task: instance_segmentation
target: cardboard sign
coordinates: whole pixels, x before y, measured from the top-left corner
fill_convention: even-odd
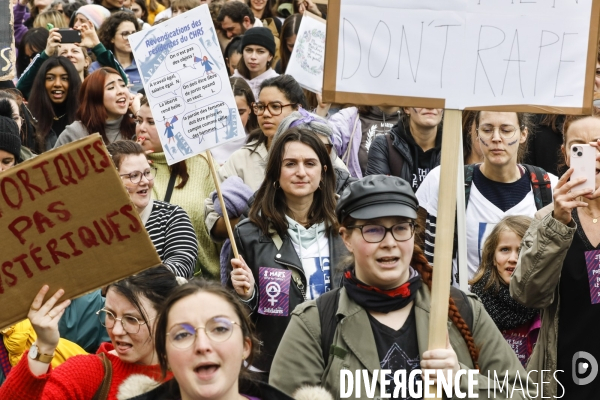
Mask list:
[[[2,1],[0,4],[0,81],[12,79],[14,78],[16,57],[14,47],[14,37],[13,2],[9,1]]]
[[[596,0],[563,1],[549,0],[529,1],[483,0],[407,0],[395,1],[331,0],[329,4],[323,100],[331,102],[373,105],[385,105],[461,109],[467,108],[569,114],[591,113],[600,13],[600,2]]]
[[[147,234],[99,135],[95,134],[38,156],[0,174],[0,241],[2,248],[0,259],[0,301],[3,305],[0,315],[0,329],[25,318],[35,295],[44,284],[49,284],[51,296],[61,287],[65,290],[65,298],[72,298],[151,267],[157,266],[161,262],[151,241]]]
[[[310,12],[306,11],[303,16],[297,35],[297,38],[287,67],[285,73],[294,77],[299,84],[304,88],[315,93],[321,93],[322,91],[325,50],[326,24],[324,20],[316,16]]]
[[[137,64],[159,133],[168,164],[170,165],[232,140],[245,136],[245,132],[236,105],[226,68],[210,13],[207,5],[202,5],[156,26],[139,32],[129,37]]]

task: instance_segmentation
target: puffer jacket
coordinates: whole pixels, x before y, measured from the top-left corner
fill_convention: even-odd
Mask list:
[[[252,365],[264,372],[270,370],[273,357],[291,317],[292,311],[298,305],[305,301],[305,291],[308,286],[302,265],[291,240],[287,235],[281,238],[273,230],[273,236],[267,236],[253,223],[249,219],[245,219],[236,226],[234,236],[239,253],[244,259],[251,270],[256,283],[253,297],[247,303],[251,310],[251,319],[255,325],[260,344],[259,355]],[[298,283],[292,275],[289,292],[289,315],[280,317],[263,315],[258,313],[259,295],[259,267],[266,267],[284,270],[294,270],[298,272],[301,279]],[[331,230],[329,238],[331,289],[339,287],[342,275],[342,268],[337,268],[339,263],[349,253],[338,233]],[[230,274],[228,274],[228,286],[232,287]],[[281,244],[278,249],[278,238]]]
[[[390,131],[392,138],[392,145],[400,154],[404,161],[402,167],[402,172],[400,177],[410,183],[413,182],[413,174],[418,173],[418,153],[420,149],[415,148],[417,145],[412,138],[409,133],[401,120]],[[374,140],[370,147],[367,167],[366,172],[366,176],[378,174],[391,175],[388,144],[385,135],[378,135]],[[441,155],[441,130],[439,130],[436,139],[435,145],[429,166],[429,171],[440,165]],[[416,191],[414,184],[412,188]]]
[[[288,394],[305,385],[319,385],[328,390],[336,399],[340,399],[340,371],[344,369],[353,371],[365,369],[369,371],[369,383],[373,378],[374,370],[381,370],[375,339],[367,311],[354,302],[343,287],[340,291],[339,303],[336,314],[339,320],[332,344],[339,348],[329,365],[324,361],[321,346],[321,331],[319,313],[315,301],[306,302],[296,308],[274,359],[269,382],[273,386]],[[473,388],[479,399],[488,398],[488,387],[492,388],[489,393],[489,398],[504,399],[527,399],[523,392],[529,387],[530,393],[534,394],[534,387],[531,381],[527,382],[526,373],[517,358],[476,296],[468,294],[473,314],[473,327],[472,332],[476,346],[480,349],[479,361],[479,373],[476,377],[478,385]],[[424,283],[419,290],[414,301],[417,336],[420,358],[428,348],[431,295],[428,287]],[[457,356],[461,369],[473,369],[474,367],[467,345],[460,332],[452,322],[448,320],[449,341]],[[494,395],[494,370],[500,382],[507,376],[509,384],[504,386],[502,392],[497,385]],[[463,376],[460,382],[460,390],[465,394],[468,389],[467,378]],[[375,385],[375,399],[381,399],[380,385]],[[361,385],[361,399],[374,398],[367,396],[364,385]],[[513,393],[512,386],[516,379],[517,383]],[[522,391],[519,386],[519,376],[521,381]],[[490,371],[492,379],[487,379]],[[353,390],[352,399],[357,394]]]
[[[573,219],[568,227],[552,217],[553,203],[536,212],[535,218],[523,238],[517,266],[511,278],[510,287],[510,293],[513,298],[528,307],[542,309],[542,323],[537,342],[527,365],[527,371],[533,371],[529,374],[548,398],[556,398],[558,387],[553,375],[557,367],[558,345],[558,332],[560,301],[559,290],[560,276],[564,261],[573,240],[577,227]],[[539,372],[544,370],[543,375]]]

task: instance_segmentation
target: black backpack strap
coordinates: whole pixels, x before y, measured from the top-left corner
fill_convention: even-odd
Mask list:
[[[172,171],[170,175],[166,192],[164,200],[164,202],[170,202],[170,200],[175,184],[177,176],[177,172]]]
[[[468,204],[469,199],[470,195],[470,192],[473,180],[473,176],[475,167],[476,164],[470,164],[464,166],[464,175],[465,197],[465,209]]]
[[[402,170],[404,162],[404,158],[403,158],[398,150],[393,146],[393,142],[391,132],[385,133],[388,149],[388,163],[390,170],[390,174],[393,176],[402,177]]]
[[[552,203],[552,191],[551,182],[548,173],[542,168],[535,166],[526,164],[522,164],[530,178],[536,207],[538,211],[545,206]]]
[[[473,178],[474,171],[476,164],[469,164],[464,166],[464,176],[465,210],[468,204]],[[455,226],[453,242],[453,258],[457,257],[458,247],[458,232],[457,228],[458,218],[455,212]],[[453,276],[451,278],[451,282],[459,282],[459,277],[458,272]]]
[[[473,332],[473,311],[467,295],[462,291],[455,287],[451,286],[450,290],[450,294],[463,319],[469,328],[472,334]]]
[[[319,314],[319,318],[321,326],[321,345],[323,356],[323,360],[327,366],[329,358],[330,353],[334,353],[332,346],[338,322],[336,315],[339,302],[340,288],[337,288],[323,294],[316,299],[316,303]]]

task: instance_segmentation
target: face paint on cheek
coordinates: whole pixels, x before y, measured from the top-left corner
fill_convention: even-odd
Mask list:
[[[516,139],[512,142],[508,143],[509,146],[515,145],[518,141],[518,139]]]
[[[479,135],[478,139],[479,138],[480,143],[487,147],[489,147],[489,146]]]

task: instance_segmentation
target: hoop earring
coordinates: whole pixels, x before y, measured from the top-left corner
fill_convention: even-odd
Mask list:
[[[320,185],[324,182],[322,181],[321,180],[318,186],[318,189],[321,190],[322,190],[322,186]]]
[[[277,190],[282,186],[280,186],[278,181],[274,181],[273,183],[273,187],[276,191]]]

